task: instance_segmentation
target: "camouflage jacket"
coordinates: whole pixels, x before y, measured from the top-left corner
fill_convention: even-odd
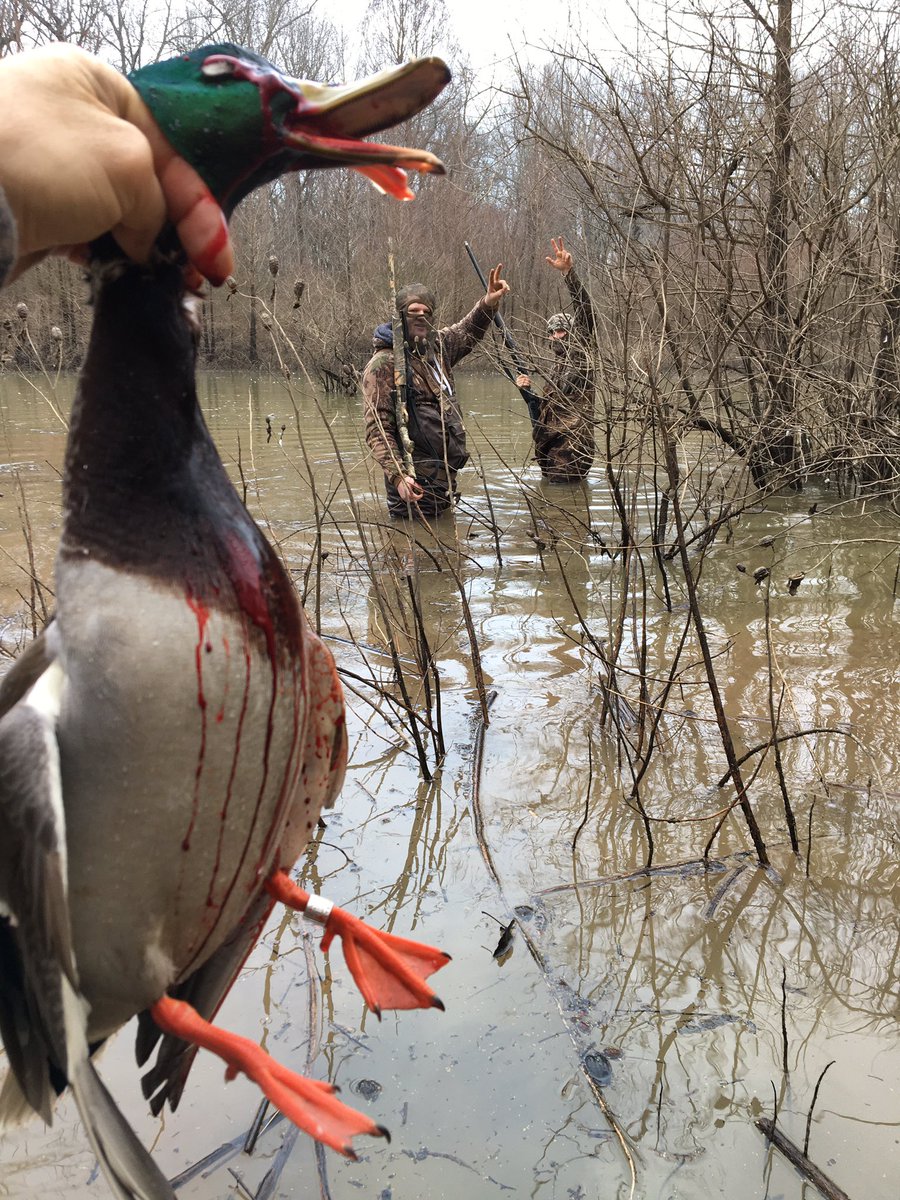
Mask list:
[[[590,297],[573,268],[564,276],[574,306],[574,328],[570,334],[566,355],[555,356],[542,372],[545,380],[544,395],[537,398],[537,419],[532,426],[536,457],[545,478],[552,482],[573,482],[584,478],[592,466],[595,453],[595,425],[594,406],[595,384],[595,320]]]
[[[492,314],[482,298],[463,320],[437,331],[435,355],[427,359],[407,349],[407,398],[408,430],[413,447],[413,460],[417,479],[426,493],[418,505],[424,515],[434,516],[450,507],[456,501],[456,474],[467,461],[466,438],[459,403],[454,390],[452,367],[472,350],[491,324]],[[390,514],[407,516],[407,506],[395,489],[403,471],[403,455],[396,424],[394,397],[394,365],[390,326],[378,326],[373,339],[374,354],[364,370],[362,382],[366,441],[385,474]]]

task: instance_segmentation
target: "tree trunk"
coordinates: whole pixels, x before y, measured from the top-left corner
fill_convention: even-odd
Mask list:
[[[249,364],[258,366],[259,360],[257,342],[257,294],[255,282],[251,282],[250,287],[249,339],[248,354]]]
[[[791,330],[788,264],[788,230],[790,177],[792,142],[792,0],[779,0],[776,27],[772,30],[775,60],[771,98],[772,118],[772,144],[771,183],[765,233],[765,297],[763,312],[768,329],[769,350],[768,373],[770,396],[762,417],[761,439],[774,463],[779,466],[791,466],[795,455],[793,426],[796,407],[795,385],[796,375],[791,359]]]
[[[882,318],[878,349],[873,367],[874,387],[873,423],[877,426],[883,421],[895,421],[900,415],[900,373],[898,369],[897,344],[900,331],[900,230],[895,235],[890,274],[884,298],[884,312]]]

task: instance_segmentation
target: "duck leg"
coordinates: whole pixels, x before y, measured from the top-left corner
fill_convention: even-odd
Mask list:
[[[321,897],[310,894],[295,884],[284,871],[276,871],[266,883],[266,889],[272,897],[324,926],[324,934],[321,944],[323,951],[328,950],[335,936],[340,937],[346,963],[366,1003],[380,1019],[382,1010],[436,1007],[443,1010],[445,1006],[424,980],[450,961],[450,956],[433,947],[371,928],[359,919]]]
[[[306,1078],[282,1066],[258,1045],[250,1040],[223,1030],[205,1020],[186,1002],[165,996],[151,1007],[150,1012],[155,1022],[163,1032],[213,1052],[227,1063],[226,1079],[233,1079],[240,1071],[257,1084],[271,1103],[300,1128],[317,1140],[332,1147],[349,1158],[357,1159],[350,1140],[358,1134],[389,1137],[387,1129],[336,1099],[334,1086],[326,1082]]]

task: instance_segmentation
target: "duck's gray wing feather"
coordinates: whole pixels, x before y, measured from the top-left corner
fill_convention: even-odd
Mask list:
[[[64,680],[61,666],[53,659],[0,720],[0,1029],[11,1067],[0,1096],[0,1123],[19,1117],[29,1105],[50,1124],[54,1096],[69,1083],[90,1141],[116,1200],[174,1200],[172,1189],[119,1110],[91,1064],[87,1042],[87,1006],[78,989],[77,970],[72,947],[67,893],[66,836],[56,725]]]
[[[52,678],[33,703],[17,703],[0,721],[0,968],[3,982],[0,991],[0,1029],[18,1089],[8,1080],[0,1097],[0,1123],[22,1116],[22,1098],[49,1123],[53,1098],[66,1081],[64,1071],[66,1042],[62,982],[64,976],[76,987],[65,885],[65,832],[56,741],[52,721],[41,707],[54,682]]]
[[[13,664],[0,681],[0,718],[6,715],[26,694],[55,658],[52,645],[55,629],[52,618],[44,630],[28,644],[26,648],[17,656]]]
[[[148,1152],[140,1142],[97,1073],[89,1057],[85,1056],[74,1066],[72,1088],[89,1140],[113,1194],[119,1200],[176,1200],[174,1191]]]

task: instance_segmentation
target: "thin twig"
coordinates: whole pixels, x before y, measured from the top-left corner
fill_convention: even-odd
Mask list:
[[[813,1112],[822,1080],[829,1069],[834,1063],[834,1059],[824,1067],[817,1080],[814,1091],[807,1118],[803,1150],[804,1157],[808,1155],[811,1127]]]
[[[571,850],[574,855],[576,849],[577,839],[588,819],[592,786],[592,777],[593,769],[592,756],[593,752],[591,739],[588,735],[588,775],[587,779],[584,816],[573,837]]]
[[[782,981],[781,986],[782,994],[781,1015],[783,1058],[783,1073],[785,1076],[789,1075],[788,1054],[789,1047],[786,1017],[786,969],[783,965],[782,970]]]

